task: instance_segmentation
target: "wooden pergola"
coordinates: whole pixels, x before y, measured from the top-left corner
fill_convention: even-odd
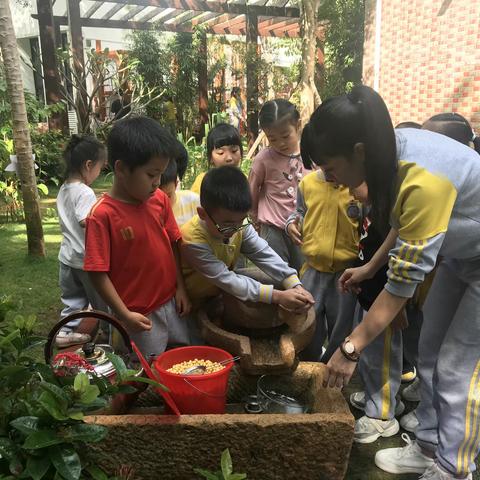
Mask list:
[[[48,103],[57,103],[61,98],[60,87],[54,47],[59,46],[60,26],[69,25],[72,51],[76,60],[74,67],[78,71],[83,69],[83,44],[82,27],[90,27],[141,30],[152,29],[159,31],[192,33],[195,26],[202,26],[206,34],[239,35],[246,37],[247,52],[255,56],[259,56],[258,37],[298,37],[300,33],[299,23],[300,11],[294,0],[98,0],[66,0],[67,6],[65,13],[60,16],[54,16],[52,6],[55,0],[37,0],[38,15],[33,16],[38,18],[44,71],[46,96]],[[255,136],[257,132],[258,75],[252,62],[246,65],[247,89],[247,121],[249,129]],[[205,60],[203,71],[199,69],[199,110],[203,121],[207,120],[207,73]],[[206,35],[203,40],[204,44],[200,51],[206,56]]]

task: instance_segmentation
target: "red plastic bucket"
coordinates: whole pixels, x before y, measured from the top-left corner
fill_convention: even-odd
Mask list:
[[[220,414],[225,413],[225,408],[229,374],[234,362],[229,363],[220,371],[208,374],[198,375],[186,375],[171,373],[166,370],[177,364],[188,360],[200,359],[218,362],[233,359],[232,355],[226,351],[218,348],[206,346],[192,346],[176,348],[165,352],[154,361],[154,368],[159,373],[162,383],[169,388],[171,396],[182,414]]]

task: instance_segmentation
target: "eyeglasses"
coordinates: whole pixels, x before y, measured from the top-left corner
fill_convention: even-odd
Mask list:
[[[223,235],[232,235],[244,229],[250,225],[252,224],[250,220],[246,220],[248,221],[239,226],[223,226],[223,227],[218,224],[208,212],[206,212],[208,216],[216,228],[219,233]]]

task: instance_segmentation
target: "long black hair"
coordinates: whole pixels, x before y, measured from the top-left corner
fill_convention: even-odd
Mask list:
[[[447,136],[463,144],[470,146],[470,142],[472,142],[475,150],[480,154],[480,138],[477,138],[470,124],[466,118],[457,113],[443,113],[432,116],[423,124],[422,129],[430,130]]]
[[[66,168],[65,173],[65,178],[67,178],[71,175],[81,173],[83,167],[88,159],[95,163],[99,161],[104,161],[106,150],[105,146],[96,138],[92,136],[84,136],[73,134],[70,139],[63,153],[63,156]]]
[[[328,99],[321,104],[312,115],[302,134],[301,143],[302,160],[307,168],[312,168],[312,162],[320,166],[330,157],[340,155],[350,158],[357,143],[364,144],[366,181],[372,206],[372,218],[380,229],[386,233],[396,193],[397,162],[396,153],[396,141],[393,125],[387,107],[378,93],[366,86],[356,86],[350,93]]]

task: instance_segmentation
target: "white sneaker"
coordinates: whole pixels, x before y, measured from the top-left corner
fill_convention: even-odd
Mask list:
[[[416,378],[412,383],[403,390],[401,394],[404,400],[410,401],[413,402],[419,402],[420,400],[420,379]]]
[[[354,442],[365,444],[374,442],[380,437],[390,437],[398,433],[399,429],[399,422],[394,418],[390,420],[383,420],[375,419],[365,416],[364,416],[355,421],[354,436]]]
[[[426,470],[434,464],[434,459],[424,455],[416,441],[412,441],[408,435],[404,433],[400,437],[408,444],[404,447],[384,449],[377,452],[375,456],[375,462],[376,466],[385,471],[392,474],[415,473],[423,474]]]
[[[352,406],[360,410],[365,411],[366,400],[365,399],[365,391],[360,391],[354,393],[350,395],[350,402]],[[405,409],[405,404],[401,400],[397,400],[396,405],[395,412],[395,416],[401,416]]]
[[[415,409],[402,417],[399,422],[401,427],[405,430],[412,433],[415,433],[416,428],[418,427],[419,423]]]
[[[55,341],[57,348],[65,348],[74,345],[83,344],[89,342],[91,339],[90,335],[81,333],[73,332],[74,331],[61,330],[57,335]]]
[[[420,478],[419,480],[453,480],[459,478],[447,472],[436,463],[435,463],[429,467]],[[472,473],[469,473],[467,477],[463,477],[467,480],[472,480]]]

